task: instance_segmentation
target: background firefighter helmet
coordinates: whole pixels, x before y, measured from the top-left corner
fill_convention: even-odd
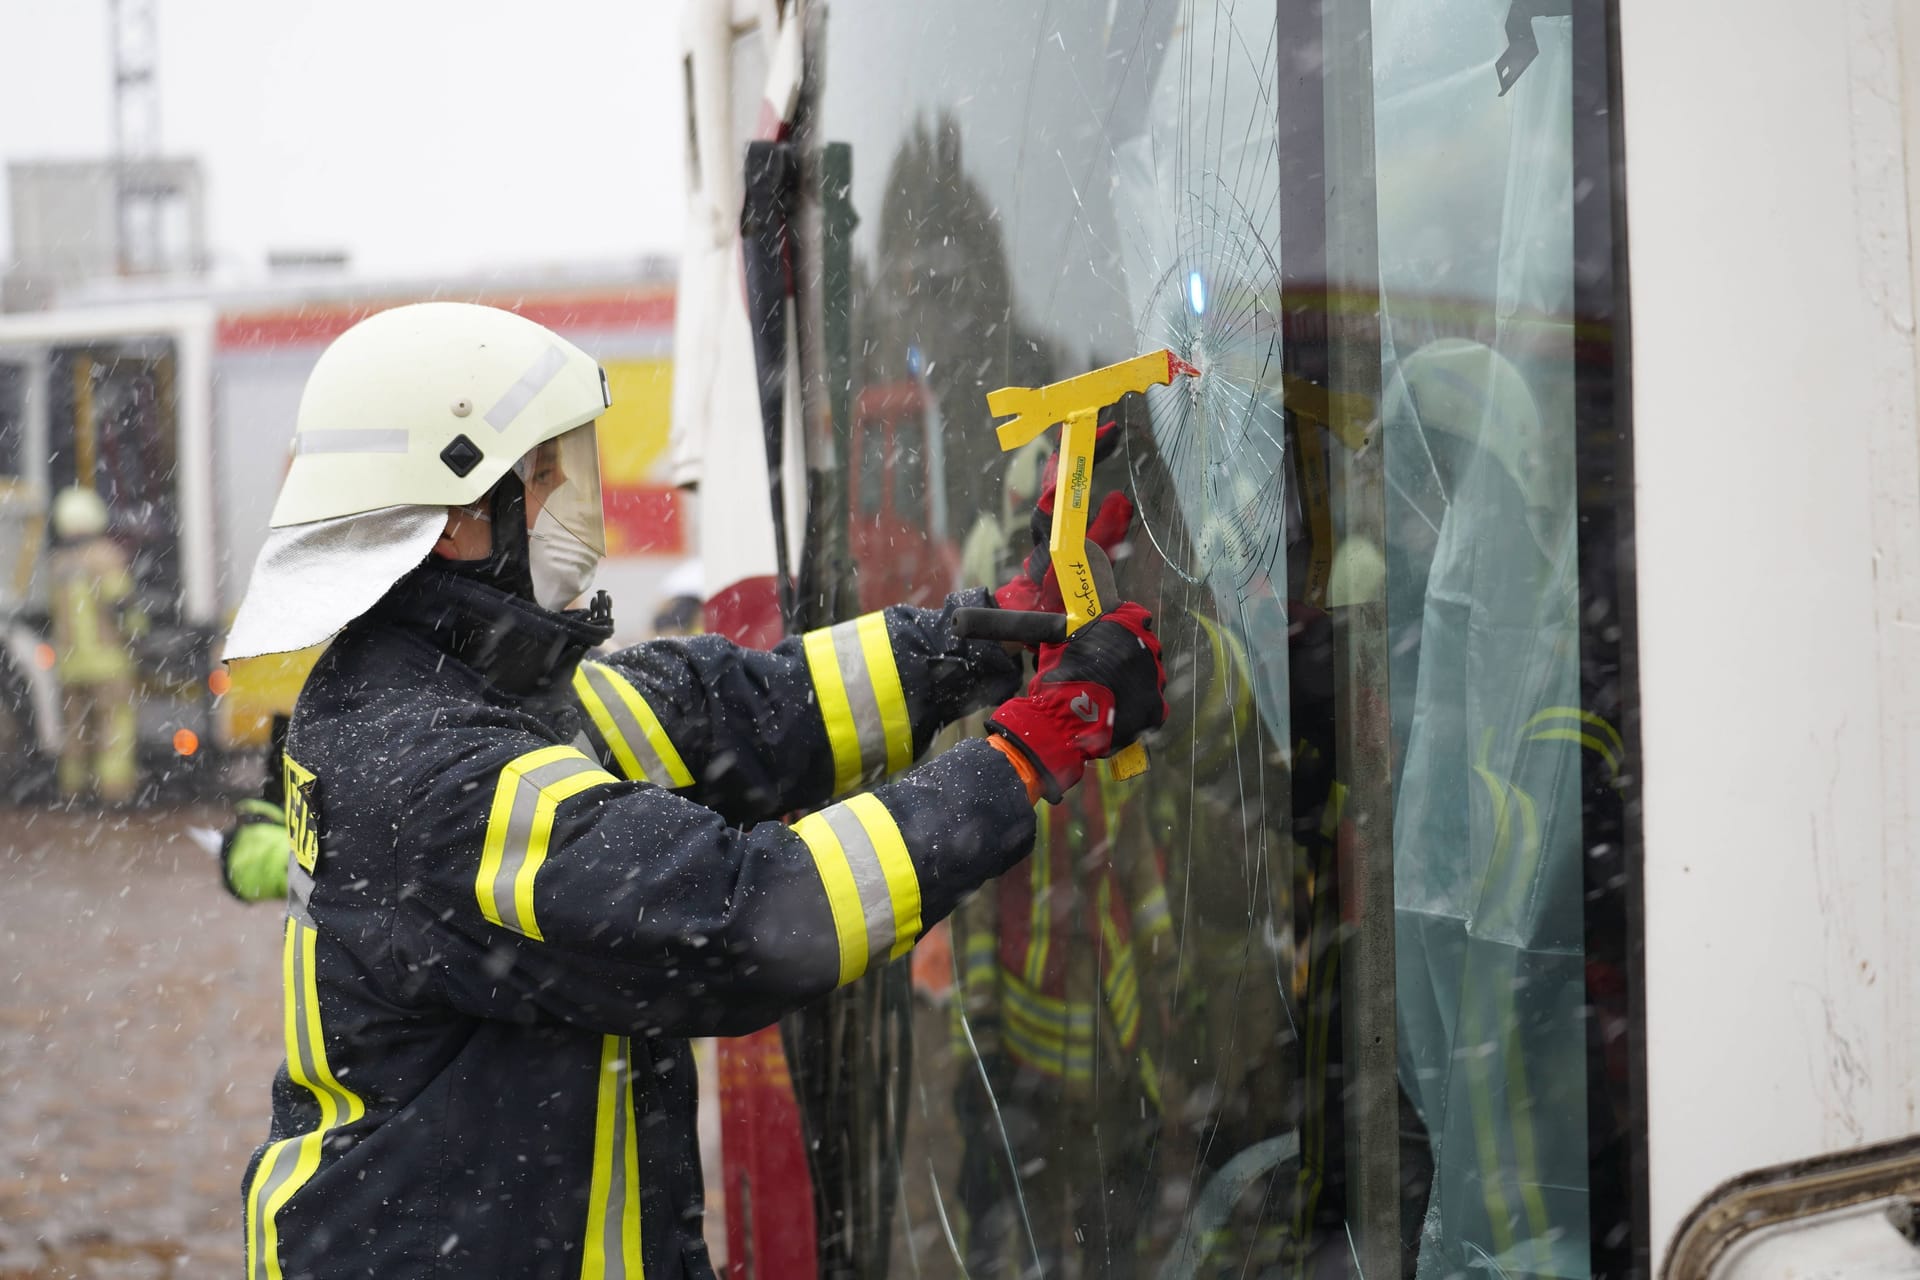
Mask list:
[[[446,508],[475,504],[520,460],[537,451],[555,463],[543,491],[541,518],[558,524],[596,558],[605,551],[594,421],[611,401],[606,380],[596,361],[551,331],[511,312],[464,303],[428,303],[395,308],[365,319],[341,335],[318,361],[302,396],[289,469],[271,519],[272,532],[263,547],[228,641],[228,660],[307,647],[326,639],[364,611],[429,553],[444,526]]]
[[[65,541],[98,536],[105,533],[108,525],[108,510],[103,500],[90,488],[76,486],[61,491],[55,498],[51,513],[52,530],[56,538]]]

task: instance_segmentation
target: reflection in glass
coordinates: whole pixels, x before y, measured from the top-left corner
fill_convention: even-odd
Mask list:
[[[1283,43],[1272,6],[1230,2],[892,5],[841,0],[823,23],[809,130],[852,155],[845,256],[844,420],[859,595],[869,608],[906,593],[1003,582],[1027,553],[1040,453],[999,454],[984,398],[1003,384],[1039,385],[1164,345],[1203,371],[1113,407],[1124,445],[1097,473],[1094,500],[1123,487],[1138,505],[1119,590],[1154,610],[1166,653],[1170,718],[1142,780],[1094,780],[1042,818],[1035,854],[953,917],[951,974],[916,973],[910,1121],[898,1168],[897,1254],[916,1274],[1132,1276],[1352,1274],[1359,1268],[1347,1187],[1352,1134],[1394,1146],[1400,1221],[1374,1225],[1407,1274],[1589,1275],[1581,793],[1583,753],[1619,754],[1614,727],[1581,708],[1574,510],[1570,23],[1539,20],[1540,58],[1504,98],[1492,74],[1506,5],[1488,0],[1337,0],[1371,44],[1372,139],[1381,314],[1334,317],[1343,295],[1314,278],[1310,305],[1286,293],[1328,250],[1283,217],[1282,173],[1327,174],[1324,155],[1281,156],[1320,130],[1283,130],[1281,80],[1321,77],[1318,49]],[[1352,1044],[1375,1032],[1341,989],[1365,838],[1346,803],[1362,738],[1388,774],[1397,977],[1386,1016],[1399,1053],[1361,1090]],[[1335,390],[1293,370],[1325,370],[1331,329],[1377,340],[1378,385]],[[1363,535],[1345,510],[1357,475],[1384,481],[1384,527]],[[1355,629],[1369,627],[1383,670],[1340,667]],[[1344,1114],[1361,1095],[1399,1103],[1383,1129]]]
[[[1501,5],[1454,2],[1459,20],[1436,27],[1432,5],[1375,0],[1377,135],[1389,382],[1384,421],[1389,497],[1388,594],[1396,654],[1392,683],[1398,766],[1395,869],[1401,1069],[1433,1142],[1436,1166],[1418,1273],[1424,1278],[1490,1265],[1508,1274],[1586,1275],[1588,1265],[1586,1028],[1582,926],[1581,752],[1614,752],[1619,734],[1581,708],[1574,528],[1571,79],[1570,19],[1536,21],[1541,55],[1508,97],[1486,93],[1481,25],[1500,20]]]

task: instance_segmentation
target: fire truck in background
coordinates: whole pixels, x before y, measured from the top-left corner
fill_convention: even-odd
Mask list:
[[[921,380],[912,378],[862,389],[856,401],[850,452],[859,464],[851,479],[848,536],[851,559],[863,567],[858,582],[861,608],[871,610],[898,603],[935,608],[959,582],[960,556],[948,528],[942,425],[936,400]]]
[[[141,773],[148,781],[219,785],[229,756],[263,746],[273,714],[289,710],[318,649],[222,666],[219,645],[266,533],[306,376],[326,345],[353,322],[381,308],[432,297],[468,300],[514,309],[560,332],[604,362],[616,400],[600,431],[610,554],[600,578],[621,600],[622,636],[640,638],[663,579],[692,549],[686,499],[663,475],[674,303],[671,264],[656,261],[637,271],[527,280],[449,281],[389,286],[345,283],[139,303],[104,302],[0,317],[0,753],[0,773],[16,799],[44,792],[63,731],[43,572],[51,497],[71,484],[93,487],[108,503],[111,534],[129,550],[144,628],[134,641]]]

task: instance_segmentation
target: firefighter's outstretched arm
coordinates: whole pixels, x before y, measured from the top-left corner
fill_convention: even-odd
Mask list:
[[[1029,521],[1034,550],[1001,588],[955,593],[939,611],[898,606],[788,640],[770,653],[739,648],[715,637],[637,646],[596,664],[584,664],[573,682],[601,758],[620,776],[656,782],[714,807],[736,823],[750,823],[818,804],[903,769],[922,753],[938,730],[973,711],[996,704],[1014,691],[1020,669],[997,644],[955,636],[951,616],[961,606],[1064,612],[1046,548],[1059,485],[1055,460],[1049,459]],[[1109,494],[1088,526],[1088,538],[1111,554],[1126,537],[1134,514],[1131,502],[1119,492]],[[1110,423],[1099,431],[1093,460],[1108,458],[1118,443],[1119,431]]]
[[[789,639],[772,651],[751,650],[712,635],[640,645],[582,665],[572,681],[600,756],[617,774],[658,784],[720,811],[731,823],[746,824],[811,807],[907,768],[945,725],[1015,692],[1020,668],[998,644],[955,637],[949,621],[954,608],[988,604],[985,591],[958,592],[939,611],[898,606]]]
[[[416,748],[454,764],[429,776],[410,800],[392,849],[411,885],[394,925],[396,961],[458,1010],[498,1020],[560,1022],[615,1034],[707,1035],[745,1033],[905,952],[968,893],[1025,857],[1034,842],[1033,795],[1072,786],[1087,760],[1111,754],[1164,717],[1158,649],[1139,606],[1125,606],[1042,655],[1043,672],[1028,695],[1005,702],[993,719],[1006,746],[976,739],[787,827],[773,822],[738,831],[714,810],[663,790],[618,780],[581,751],[483,720],[435,732]]]

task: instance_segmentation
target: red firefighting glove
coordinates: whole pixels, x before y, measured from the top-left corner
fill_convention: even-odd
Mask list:
[[[1151,629],[1151,616],[1138,604],[1124,603],[1078,630],[1064,643],[1039,646],[1036,675],[1026,695],[1001,704],[986,726],[1020,751],[1039,773],[1043,796],[1056,804],[1081,778],[1087,761],[1111,755],[1166,720],[1165,677],[1159,642]]]
[[[1039,488],[1040,494],[1029,521],[1032,549],[1012,578],[995,592],[995,603],[1003,609],[1064,613],[1064,605],[1051,563],[1048,549],[1058,486],[1058,452],[1048,458]],[[1110,493],[1089,518],[1087,538],[1106,552],[1110,560],[1127,536],[1134,513],[1133,503],[1123,492]],[[1118,424],[1108,423],[1098,428],[1093,459],[1096,466],[1113,452],[1119,441]]]

